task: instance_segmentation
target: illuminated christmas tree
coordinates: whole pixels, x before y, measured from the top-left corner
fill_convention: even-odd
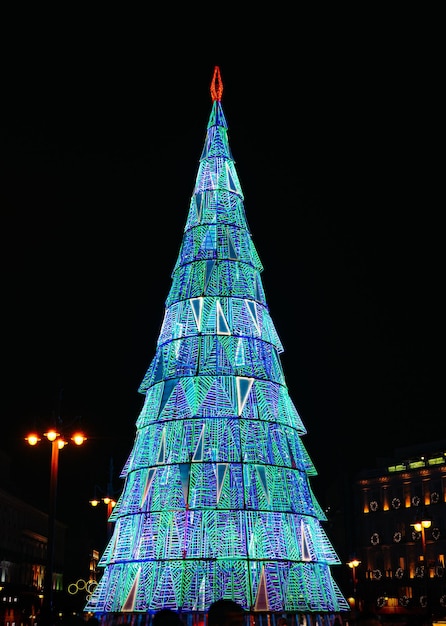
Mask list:
[[[155,355],[139,389],[146,399],[136,424],[135,444],[120,476],[125,480],[122,494],[109,520],[114,522],[114,533],[99,563],[104,572],[85,609],[99,616],[111,613],[150,613],[166,606],[178,610],[189,625],[218,598],[231,598],[259,617],[268,613],[271,625],[279,613],[321,616],[328,621],[332,613],[350,609],[331,574],[331,566],[340,562],[321,525],[326,518],[310,487],[310,477],[317,473],[300,438],[307,432],[289,395],[279,356],[283,349],[267,306],[261,278],[262,265],[253,243],[245,215],[244,198],[228,143],[227,126],[221,103],[223,89],[218,66],[211,83],[212,109],[180,250],[174,269]]]

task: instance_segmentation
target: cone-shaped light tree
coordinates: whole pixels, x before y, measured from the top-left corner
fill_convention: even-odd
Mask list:
[[[301,439],[306,430],[288,392],[279,355],[283,349],[270,315],[261,279],[262,266],[253,243],[244,211],[244,198],[228,143],[227,126],[221,103],[223,89],[218,66],[211,82],[212,108],[178,258],[173,273],[155,355],[139,389],[146,399],[137,421],[134,446],[120,476],[125,479],[122,494],[109,520],[114,522],[114,533],[99,563],[104,572],[85,608],[98,616],[110,613],[150,613],[166,606],[181,612],[188,624],[218,598],[232,598],[248,610],[259,615],[281,613],[328,617],[349,607],[332,576],[330,566],[341,563],[321,525],[326,518],[310,487],[310,478],[317,473]]]

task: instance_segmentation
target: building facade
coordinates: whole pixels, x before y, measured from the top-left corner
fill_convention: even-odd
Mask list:
[[[0,626],[21,625],[34,624],[40,609],[47,561],[48,535],[48,515],[25,502],[8,491],[0,488]],[[55,536],[55,563],[53,579],[53,589],[56,597],[63,587],[63,576],[66,526],[56,521]],[[0,464],[3,480],[7,475],[7,458],[1,454]]]
[[[446,440],[413,447],[396,450],[394,459],[379,462],[376,469],[363,471],[358,475],[355,485],[355,497],[352,514],[354,520],[355,556],[359,562],[352,570],[356,608],[373,610],[385,620],[392,617],[417,616],[425,621],[446,616],[446,574],[445,569],[446,533]]]

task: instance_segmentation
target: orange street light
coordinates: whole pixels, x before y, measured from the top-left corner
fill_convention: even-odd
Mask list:
[[[56,504],[58,471],[59,457],[59,452],[67,443],[66,439],[54,429],[50,429],[42,435],[51,443],[51,461],[49,503],[48,526],[47,565],[45,569],[44,584],[44,591],[42,605],[42,625],[51,624],[54,612],[53,601],[53,577],[54,567]],[[40,442],[41,438],[39,434],[32,432],[25,439],[29,445],[34,446]],[[81,432],[77,432],[70,438],[77,445],[82,445],[86,439],[85,435]]]
[[[362,562],[355,558],[353,558],[346,564],[352,569],[353,589],[353,596],[354,608],[356,611],[356,607],[357,601],[356,599],[357,583],[356,569],[360,564]]]
[[[422,576],[425,589],[426,609],[429,617],[430,611],[428,593],[429,592],[427,579],[429,576],[429,572],[426,554],[426,543],[425,530],[431,527],[432,521],[431,516],[423,509],[411,525],[415,531],[421,534],[422,554],[423,563],[422,564]]]
[[[430,515],[423,511],[421,515],[411,524],[416,532],[421,533],[422,544],[423,558],[425,561],[426,551],[425,530],[431,527],[432,521]]]
[[[106,505],[107,509],[106,511],[107,523],[107,541],[112,537],[113,525],[109,520],[113,509],[116,506],[117,502],[114,496],[117,492],[113,489],[113,459],[111,459],[109,469],[109,481],[107,485],[107,489],[105,491],[95,484],[94,493],[94,498],[88,501],[92,507],[97,507],[102,503]],[[96,494],[97,490],[106,494],[99,499]]]

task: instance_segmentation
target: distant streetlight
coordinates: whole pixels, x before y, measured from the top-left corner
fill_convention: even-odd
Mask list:
[[[356,611],[357,607],[357,598],[356,600],[357,592],[357,582],[356,569],[360,564],[362,562],[355,558],[351,560],[346,564],[352,569],[353,591],[353,597],[354,607],[353,607]]]
[[[112,523],[108,521],[111,515],[113,509],[117,503],[114,497],[117,492],[113,489],[113,459],[110,460],[109,479],[106,490],[104,491],[96,484],[94,490],[95,494],[93,499],[89,500],[89,502],[92,507],[96,507],[103,503],[107,508],[106,512],[107,522],[107,541],[111,538],[113,527]],[[97,490],[106,495],[102,497],[97,498]]]
[[[112,511],[116,504],[116,500],[111,497],[106,495],[105,497],[99,498],[95,497],[89,501],[89,502],[92,507],[96,507],[103,503],[107,507],[106,511],[107,525],[107,539],[111,538],[112,530],[112,523],[108,521],[111,515]]]
[[[50,429],[42,435],[51,443],[51,463],[50,480],[49,503],[48,526],[47,563],[45,570],[44,583],[44,591],[42,605],[42,620],[41,624],[44,626],[52,624],[54,619],[53,592],[53,584],[55,540],[56,503],[59,456],[59,452],[68,442],[65,437],[54,429]],[[41,436],[35,432],[31,432],[25,439],[29,445],[34,446],[38,444],[41,440]],[[73,434],[70,438],[77,446],[82,445],[87,438],[79,431]]]

